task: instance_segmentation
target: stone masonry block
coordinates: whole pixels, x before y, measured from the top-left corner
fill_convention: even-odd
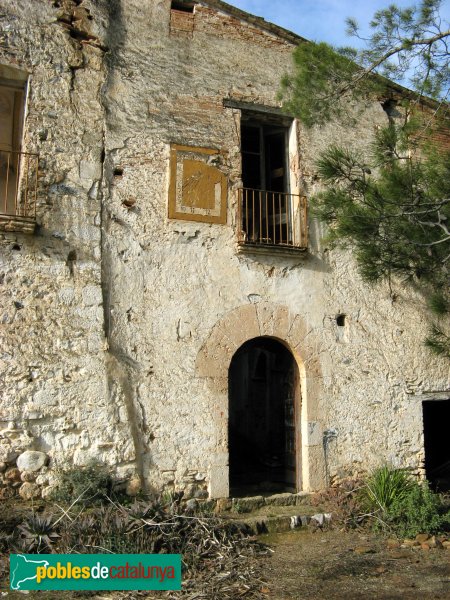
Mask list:
[[[223,377],[227,374],[229,365],[237,347],[228,337],[220,327],[215,327],[212,331],[210,336],[201,349],[197,357],[196,366],[197,375],[201,377]]]
[[[86,286],[82,291],[82,296],[84,306],[97,306],[101,305],[103,300],[102,293],[100,286],[94,286]]]
[[[218,498],[227,498],[229,494],[229,470],[228,466],[218,465],[211,465],[209,471],[209,495],[211,499]]]
[[[302,380],[302,393],[306,399],[306,419],[309,421],[313,421],[319,419],[321,414],[320,407],[320,399],[323,393],[323,379],[320,377],[308,377],[308,376]]]
[[[47,460],[47,456],[45,453],[37,451],[26,451],[20,455],[17,460],[17,466],[19,470],[24,471],[37,471],[44,466]]]
[[[309,421],[304,423],[303,432],[304,446],[315,446],[322,445],[323,441],[322,436],[322,428],[320,424],[316,421]]]
[[[326,479],[324,453],[322,444],[317,446],[304,446],[303,451],[303,463],[305,467],[303,473],[304,489],[307,491],[315,491],[325,488],[327,484]]]
[[[227,375],[222,377],[209,377],[205,379],[208,389],[212,391],[216,394],[224,395],[228,398],[228,379]]]
[[[306,324],[303,318],[298,315],[296,315],[293,320],[290,328],[287,335],[287,341],[293,349],[298,347],[298,351],[303,360],[305,360],[305,350],[304,352],[305,341],[304,341],[308,331]]]
[[[276,337],[282,340],[286,339],[289,328],[289,311],[287,307],[268,303],[258,303],[256,307],[261,333],[261,335],[264,335]]]
[[[94,180],[100,179],[101,175],[101,162],[96,162],[81,160],[79,164],[79,175],[81,179]]]
[[[256,312],[256,307],[252,304],[248,304],[240,307],[228,313],[220,322],[220,327],[229,340],[233,342],[237,348],[250,339],[261,336],[261,332]]]

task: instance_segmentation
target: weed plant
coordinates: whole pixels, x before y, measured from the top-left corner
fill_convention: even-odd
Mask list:
[[[417,534],[422,533],[437,534],[447,530],[450,524],[450,511],[444,506],[441,496],[429,489],[427,482],[420,484],[416,483],[405,496],[394,501],[390,507],[388,513],[388,521],[395,530],[396,534],[400,537],[407,538],[414,538]]]
[[[51,497],[52,500],[65,504],[69,504],[80,501],[83,505],[97,505],[103,502],[111,495],[112,489],[112,479],[106,468],[100,465],[90,465],[85,467],[75,468],[68,470],[62,470],[57,473],[57,483]]]
[[[390,530],[401,538],[413,538],[419,533],[437,534],[448,530],[450,526],[450,511],[444,503],[441,495],[430,490],[427,482],[419,482],[404,470],[384,466],[377,469],[369,476],[360,492],[359,500],[361,506],[366,513],[374,519],[374,528]]]

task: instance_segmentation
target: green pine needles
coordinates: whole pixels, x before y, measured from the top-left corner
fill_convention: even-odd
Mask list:
[[[446,225],[450,222],[450,153],[417,155],[391,146],[390,139],[394,136],[402,137],[406,134],[402,129],[391,126],[388,131],[382,130],[377,133],[369,160],[364,160],[360,154],[347,148],[332,146],[325,151],[318,162],[318,173],[325,186],[325,190],[314,198],[313,205],[315,214],[330,226],[329,240],[336,244],[352,242],[361,271],[366,279],[374,281],[396,274],[426,281],[435,289],[430,297],[432,307],[443,315],[448,311],[449,301],[444,289],[448,283],[448,254],[450,250],[450,234]]]
[[[352,247],[361,275],[368,281],[373,282],[399,276],[423,291],[435,316],[426,344],[431,350],[450,358],[449,316],[450,298],[449,280],[450,256],[450,153],[427,148],[415,149],[417,136],[424,134],[418,125],[415,130],[410,122],[407,128],[393,125],[377,132],[367,160],[351,149],[332,145],[323,153],[317,165],[319,175],[324,185],[324,190],[312,199],[313,214],[329,225],[328,241],[333,245]]]
[[[301,42],[293,54],[294,70],[282,78],[280,96],[287,110],[298,117],[306,125],[322,124],[334,118],[343,119],[348,104],[370,93],[382,92],[392,80],[415,90],[415,98],[427,97],[448,102],[450,81],[449,52],[450,26],[441,17],[439,11],[443,0],[423,0],[418,6],[402,9],[391,3],[386,9],[377,11],[369,24],[371,32],[367,37],[362,37],[358,23],[352,18],[347,19],[347,34],[364,42],[363,48],[359,50],[351,47],[336,48],[325,43]]]
[[[314,43],[304,42],[297,47],[293,54],[294,66],[294,74],[283,76],[279,96],[283,101],[284,108],[289,112],[296,115],[307,127],[328,122],[333,118],[349,118],[345,102],[341,102],[340,98],[352,89],[355,96],[360,97],[375,85],[372,81],[361,82],[361,86],[357,88],[352,87],[350,82],[356,78],[360,69],[343,51],[339,51],[325,43]],[[335,93],[339,88],[339,94]]]
[[[335,48],[323,43],[300,42],[293,55],[294,69],[282,79],[280,97],[286,110],[297,117],[306,127],[319,126],[335,119],[340,125],[353,123],[371,102],[384,100],[387,126],[377,131],[372,144],[358,150],[333,144],[322,153],[317,168],[324,190],[312,199],[313,214],[329,226],[328,241],[332,244],[352,248],[362,277],[371,282],[400,278],[423,292],[431,312],[426,314],[431,323],[426,346],[435,353],[450,359],[450,155],[441,141],[450,140],[450,78],[449,55],[450,25],[439,15],[442,0],[422,0],[418,6],[402,9],[393,4],[376,12],[370,24],[371,31],[362,50],[351,48]],[[348,33],[362,40],[358,25],[353,19],[347,19]],[[412,86],[412,91],[399,88],[385,77]],[[433,147],[429,142],[432,138],[441,142]]]

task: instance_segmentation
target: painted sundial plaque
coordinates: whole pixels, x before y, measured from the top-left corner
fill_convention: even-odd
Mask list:
[[[220,153],[216,149],[194,147],[178,145],[172,145],[170,159],[169,213],[169,218],[222,224],[226,223],[227,216],[226,212],[227,204],[227,177],[210,161]]]

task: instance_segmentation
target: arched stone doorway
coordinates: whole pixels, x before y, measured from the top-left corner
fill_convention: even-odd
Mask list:
[[[296,362],[291,352],[279,341],[270,337],[258,337],[245,342],[235,353],[230,363],[228,381],[229,403],[228,435],[230,491],[233,496],[263,492],[295,491],[299,488],[298,473],[299,465],[298,454],[300,447],[299,439],[300,405],[299,375]]]
[[[296,468],[297,490],[318,490],[326,485],[320,406],[319,402],[322,388],[322,378],[320,358],[321,342],[299,314],[290,312],[286,306],[262,302],[238,307],[226,313],[215,324],[199,350],[196,360],[196,376],[205,382],[205,390],[209,391],[210,413],[214,421],[216,434],[215,445],[209,456],[209,492],[212,499],[230,496],[229,477],[229,408],[228,375],[232,358],[245,343],[256,338],[271,338],[287,348],[294,357],[300,382],[296,387],[297,425]],[[300,410],[300,388],[301,392],[301,415]],[[302,434],[300,439],[300,422]]]

